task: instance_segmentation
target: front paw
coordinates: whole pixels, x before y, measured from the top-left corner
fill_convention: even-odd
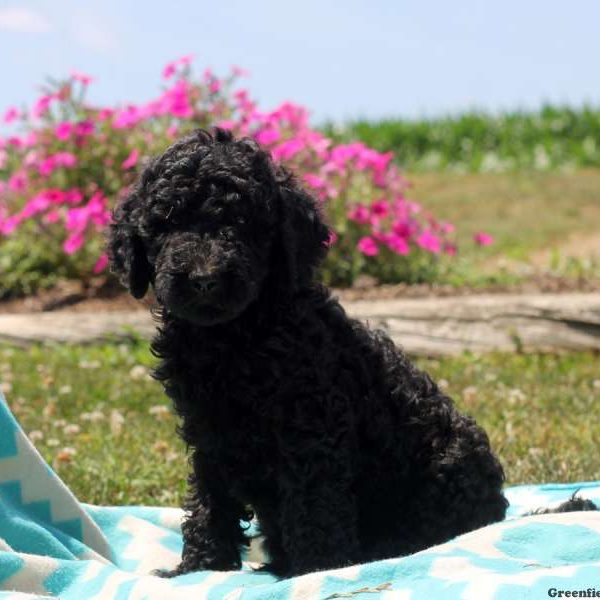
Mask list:
[[[240,570],[241,566],[241,561],[232,559],[227,560],[219,557],[210,558],[206,557],[201,558],[190,555],[184,557],[178,566],[173,569],[158,569],[152,572],[153,575],[164,578],[171,578],[189,573],[203,571],[229,571]]]
[[[271,561],[263,564],[257,567],[253,567],[254,572],[265,572],[273,575],[278,578],[284,579],[290,577],[290,567],[288,563],[284,561]]]

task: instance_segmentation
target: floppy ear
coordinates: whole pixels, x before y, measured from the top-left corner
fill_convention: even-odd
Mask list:
[[[129,222],[129,212],[126,205],[128,201],[116,209],[113,215],[113,221],[109,227],[107,250],[111,266],[111,271],[116,274],[123,285],[127,287],[132,295],[136,298],[142,298],[147,291],[152,275],[152,270],[147,258],[143,242],[136,232],[134,226]]]
[[[326,256],[328,250],[329,230],[325,224],[319,210],[315,199],[299,187],[285,185],[280,188],[280,240],[279,249],[283,253],[277,260],[281,261],[280,267],[290,289],[294,290],[306,286],[312,282],[317,268]]]

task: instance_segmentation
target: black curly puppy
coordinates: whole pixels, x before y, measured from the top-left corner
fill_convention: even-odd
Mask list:
[[[247,543],[241,522],[257,515],[271,562],[265,568],[283,577],[411,553],[504,518],[507,502],[502,493],[503,469],[489,446],[488,437],[472,418],[460,414],[427,374],[417,370],[387,336],[347,317],[342,307],[314,277],[327,251],[328,232],[315,202],[286,169],[276,165],[257,144],[216,129],[214,136],[201,130],[181,140],[148,165],[129,197],[117,208],[110,231],[109,250],[113,270],[139,299],[152,284],[160,310],[161,325],[151,349],[162,360],[156,371],[181,418],[180,432],[191,451],[190,493],[183,530],[184,546],[181,564],[170,575],[205,569],[240,569],[240,547]]]

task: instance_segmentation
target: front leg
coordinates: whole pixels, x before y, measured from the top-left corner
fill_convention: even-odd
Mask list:
[[[242,504],[230,496],[226,482],[217,466],[204,460],[196,450],[193,456],[193,471],[189,478],[189,496],[184,508],[186,512],[185,519],[182,525],[183,549],[181,563],[172,571],[158,573],[162,576],[170,577],[190,572],[205,570],[239,570],[241,566],[240,550],[243,545],[248,546],[249,542],[242,529],[240,519],[249,520],[248,512]]]
[[[313,571],[343,567],[359,562],[358,520],[356,499],[352,491],[353,472],[350,448],[350,435],[338,432],[336,436],[329,437],[326,431],[319,431],[319,426],[313,426],[311,431],[291,432],[283,441],[283,461],[281,479],[281,509],[282,543],[289,561],[289,577]]]

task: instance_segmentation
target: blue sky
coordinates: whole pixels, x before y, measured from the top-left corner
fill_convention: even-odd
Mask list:
[[[600,3],[596,0],[504,0],[500,1],[390,0],[251,0],[180,0],[176,2],[145,0],[0,0],[0,110],[33,99],[37,85],[49,75],[60,76],[75,68],[96,77],[90,98],[98,102],[136,102],[152,98],[159,89],[161,68],[168,60],[193,52],[199,72],[207,66],[222,74],[234,63],[251,71],[247,86],[263,108],[271,108],[288,98],[309,107],[315,121],[388,116],[415,117],[459,112],[474,107],[492,110],[507,108],[535,108],[545,101],[578,105],[585,102],[600,103],[600,37],[597,32],[600,21]]]

